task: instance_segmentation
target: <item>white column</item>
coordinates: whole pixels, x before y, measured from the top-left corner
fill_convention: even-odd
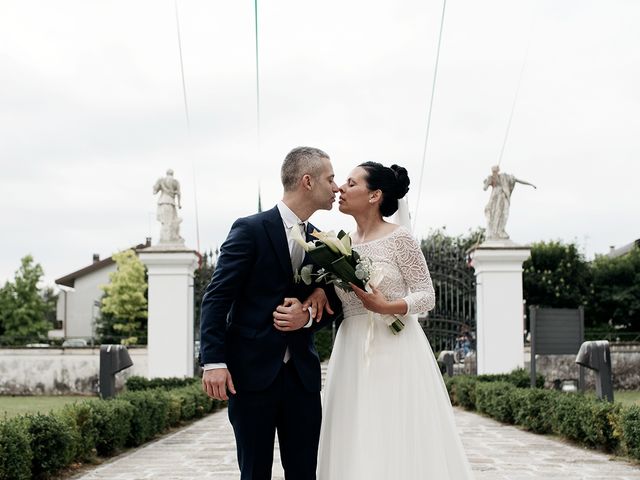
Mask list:
[[[522,264],[530,256],[530,249],[507,241],[487,241],[471,251],[472,266],[475,270],[477,289],[477,374],[507,373],[516,368],[524,368],[524,321],[522,275]]]
[[[194,375],[194,272],[198,263],[198,256],[194,251],[169,249],[163,250],[163,246],[155,246],[139,252],[139,258],[147,266],[148,275],[148,377],[189,377]]]

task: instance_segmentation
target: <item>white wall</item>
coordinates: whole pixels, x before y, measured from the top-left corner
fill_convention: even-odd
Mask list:
[[[51,395],[70,394],[95,395],[98,391],[100,347],[94,348],[28,348],[0,349],[0,395],[35,395],[44,394]],[[125,379],[132,375],[147,376],[147,348],[129,348],[129,353],[134,365],[116,375],[116,388],[121,388],[124,384]]]
[[[99,317],[99,307],[94,307],[94,302],[100,300],[104,294],[100,286],[109,284],[109,273],[116,271],[116,264],[111,264],[93,272],[87,274],[75,280],[74,289],[66,293],[66,310],[64,303],[65,294],[61,292],[58,301],[57,309],[58,319],[64,321],[63,328],[66,337],[78,337],[89,338],[93,335],[92,328],[93,317]]]

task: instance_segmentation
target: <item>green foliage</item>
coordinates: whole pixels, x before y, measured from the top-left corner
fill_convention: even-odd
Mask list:
[[[74,438],[73,444],[74,448],[73,459],[80,461],[87,461],[91,459],[95,456],[98,433],[95,423],[95,414],[91,407],[91,402],[83,402],[66,405],[61,412],[62,417],[66,419],[71,428]]]
[[[139,344],[146,340],[147,318],[147,283],[144,265],[137,257],[134,251],[130,249],[114,254],[113,258],[117,266],[117,270],[110,274],[110,283],[101,287],[105,293],[101,303],[101,312],[103,316],[99,330],[102,332],[109,331],[109,326],[124,337],[120,342],[126,345]]]
[[[213,259],[213,253],[210,251],[202,255],[198,269],[195,270],[194,275],[194,282],[195,324],[195,331],[199,332],[200,313],[203,296],[215,270],[215,267]]]
[[[513,412],[514,422],[528,430],[537,433],[551,433],[552,429],[552,423],[550,414],[560,393],[556,391],[546,390],[539,388],[534,389],[522,388],[518,388],[514,393]]]
[[[586,303],[591,286],[591,274],[589,265],[574,243],[566,244],[559,241],[533,243],[531,250],[531,256],[523,263],[523,293],[528,305],[536,305],[541,307],[564,308],[575,308]]]
[[[592,264],[593,278],[592,300],[589,304],[587,315],[596,324],[606,324],[615,325],[631,331],[640,332],[640,247],[635,247],[630,253],[616,258],[610,258],[606,256],[597,257]]]
[[[34,414],[22,418],[29,436],[31,449],[33,455],[31,468],[32,476],[38,477],[55,473],[71,463],[75,450],[73,429],[63,418],[56,414],[45,415],[41,414]]]
[[[332,348],[332,330],[330,327],[326,327],[319,330],[314,333],[314,341],[317,352],[321,362],[329,358],[331,354]]]
[[[624,409],[621,415],[620,428],[622,431],[622,437],[627,453],[636,459],[640,460],[640,406],[633,405]]]
[[[5,336],[4,343],[13,344],[22,344],[46,338],[47,333],[51,326],[47,319],[52,307],[52,300],[45,300],[38,287],[40,280],[43,275],[43,268],[38,264],[34,264],[33,256],[27,255],[21,259],[21,265],[16,274],[13,282],[6,282],[0,291],[0,335]]]
[[[514,423],[514,404],[516,397],[515,395],[516,387],[507,382],[478,382],[476,386],[476,406],[477,410],[490,416],[502,422],[509,423]]]
[[[32,453],[27,430],[23,422],[17,419],[0,421],[0,480],[29,480],[31,477],[31,471]]]
[[[127,391],[136,391],[160,388],[165,389],[174,389],[201,383],[201,379],[196,377],[185,378],[177,377],[171,377],[147,379],[147,378],[139,376],[132,376],[127,379],[125,384]]]
[[[523,375],[521,371],[517,370],[506,375],[460,376],[444,379],[452,403],[471,410],[475,409],[502,422],[516,424],[536,433],[556,433],[583,445],[604,449],[611,452],[620,451],[622,446],[633,456],[640,459],[640,407],[625,407],[580,394],[571,394],[539,388],[521,388],[517,386],[521,381]]]
[[[476,386],[478,382],[477,378],[472,376],[457,376],[448,381],[448,389],[450,392],[452,404],[457,405],[469,410],[474,410],[476,406]]]
[[[618,444],[620,435],[616,427],[618,423],[617,417],[619,416],[620,406],[607,403],[603,401],[579,394],[559,395],[556,400],[552,415],[553,431],[577,442],[592,446],[601,446],[613,451]]]
[[[190,378],[190,385],[172,389],[153,389],[125,393],[116,399],[86,401],[68,405],[59,413],[27,415],[8,420],[0,421],[0,480],[17,480],[48,477],[75,461],[90,461],[96,452],[101,456],[113,455],[126,446],[137,446],[181,422],[204,416],[223,404],[208,397],[199,384],[194,384]],[[165,379],[165,384],[169,384],[176,379]]]
[[[529,372],[521,368],[518,368],[506,374],[492,374],[478,375],[477,380],[484,382],[507,382],[516,387],[521,388],[526,388],[530,386],[531,381]],[[536,387],[541,389],[544,385],[544,376],[539,373],[536,377]]]
[[[426,239],[422,239],[421,243],[421,247],[423,251],[436,249],[440,251],[448,251],[454,256],[460,252],[464,252],[481,243],[485,240],[485,229],[479,227],[473,230],[469,229],[466,235],[450,236],[446,233],[444,226],[442,229],[437,229],[430,232]]]
[[[135,409],[133,405],[126,401],[118,399],[105,400],[90,402],[90,407],[94,417],[94,426],[96,430],[96,449],[98,454],[102,456],[107,456],[111,455],[124,447],[131,431],[131,421],[135,413]]]
[[[117,397],[122,400],[126,400],[134,406],[134,414],[131,420],[131,429],[127,441],[127,446],[138,446],[153,438],[157,434],[163,432],[168,427],[169,397],[166,391],[159,389],[133,392],[127,392]]]

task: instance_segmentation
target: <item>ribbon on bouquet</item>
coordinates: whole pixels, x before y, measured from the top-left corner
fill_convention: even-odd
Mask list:
[[[370,363],[371,353],[371,347],[375,337],[375,321],[383,321],[391,329],[389,330],[395,337],[399,332],[399,330],[392,328],[392,324],[399,322],[402,324],[402,329],[410,321],[417,321],[417,314],[409,314],[402,317],[402,321],[397,315],[382,315],[368,310],[367,329],[365,338],[364,349],[365,365],[368,367]]]
[[[374,337],[374,327],[375,329],[374,320],[374,315],[379,315],[371,311],[368,311],[368,321],[367,332],[365,338],[364,353],[365,361],[365,365],[368,367],[370,363],[370,353],[371,345],[373,341]]]
[[[392,315],[382,315],[368,310],[368,319],[367,332],[365,338],[364,351],[365,361],[365,365],[369,366],[371,357],[370,353],[372,344],[374,340],[375,334],[375,321],[382,321],[388,326],[396,320],[396,317]]]

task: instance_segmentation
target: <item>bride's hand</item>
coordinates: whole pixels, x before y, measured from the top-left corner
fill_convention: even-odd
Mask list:
[[[405,300],[401,299],[391,301],[387,300],[378,288],[372,287],[372,293],[369,293],[363,290],[352,283],[350,284],[354,292],[362,302],[365,308],[375,313],[386,315],[406,315],[408,312],[408,306]]]
[[[372,286],[372,293],[369,293],[350,282],[350,284],[354,292],[362,302],[365,308],[375,313],[384,314],[389,314],[389,303],[382,293],[376,288]]]

